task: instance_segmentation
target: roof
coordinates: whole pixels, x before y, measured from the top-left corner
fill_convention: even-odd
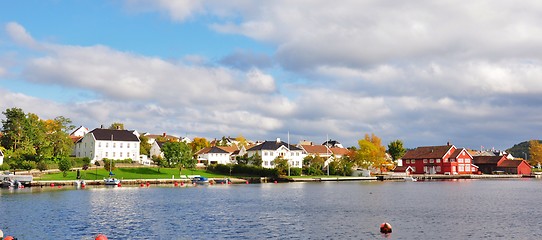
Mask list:
[[[301,145],[301,149],[302,147],[307,153],[312,154],[331,154],[331,152],[326,146],[322,145]]]
[[[140,141],[138,137],[131,132],[127,130],[118,130],[106,129],[96,128],[90,132],[88,132],[93,134],[96,140],[115,141],[135,141],[139,142]]]
[[[0,150],[0,156],[4,156],[3,152]]]
[[[445,145],[441,146],[427,146],[419,147],[413,150],[407,151],[403,157],[402,159],[425,159],[432,158],[436,159],[439,158],[443,158],[450,149],[455,148],[455,146],[451,145]]]
[[[409,169],[413,171],[413,168],[410,166],[396,166],[393,171],[396,172],[406,172],[407,170],[407,169],[411,168]]]
[[[211,147],[207,147],[200,150],[196,153],[197,155],[211,153],[232,153],[224,148],[226,147],[221,147],[213,146]]]
[[[333,154],[338,155],[348,155],[351,151],[349,149],[345,148],[344,148],[333,147],[329,149],[331,150]]]
[[[224,151],[229,152],[227,153],[232,153],[238,150],[238,147],[235,145],[231,145],[233,146],[216,146],[219,148],[223,150]]]
[[[503,156],[474,156],[472,162],[477,165],[496,165],[501,159],[506,158]]]
[[[247,150],[248,151],[271,150],[276,150],[283,146],[288,148],[288,144],[282,141],[266,141],[258,145],[252,147]],[[290,144],[289,147],[290,150],[295,151],[300,151],[302,150],[298,148],[293,145]]]
[[[501,162],[502,163],[497,166],[499,167],[517,167],[523,163],[525,161],[521,160],[505,160]]]

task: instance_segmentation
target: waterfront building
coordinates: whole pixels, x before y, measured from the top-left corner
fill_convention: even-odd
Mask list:
[[[486,174],[503,173],[514,174],[520,174],[531,175],[531,166],[526,161],[522,159],[516,160],[510,160],[507,155],[503,155],[499,156],[473,156],[473,164],[479,166],[479,172]]]
[[[403,166],[412,168],[412,173],[417,174],[470,174],[478,172],[478,167],[472,163],[473,156],[464,148],[457,148],[453,145],[448,144],[443,146],[427,146],[419,147],[413,150],[407,151],[403,157]]]
[[[274,160],[278,157],[288,160],[288,162],[291,167],[301,168],[302,166],[303,158],[307,155],[303,153],[303,150],[293,145],[283,142],[278,137],[276,141],[265,141],[262,143],[247,149],[248,158],[257,154],[262,157],[262,166],[266,168],[274,168]]]
[[[84,135],[85,136],[76,142],[74,151],[76,157],[88,157],[91,159],[91,163],[105,159],[121,160],[126,159],[131,159],[134,161],[140,161],[140,142],[139,138],[133,131],[96,128]]]

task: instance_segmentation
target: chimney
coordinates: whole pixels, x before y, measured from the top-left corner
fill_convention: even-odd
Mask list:
[[[166,137],[166,133],[164,132],[162,136],[165,137]]]
[[[450,142],[448,140],[447,145],[448,146],[450,146]]]
[[[103,125],[104,124],[100,125],[100,129],[103,129],[104,128]]]
[[[281,141],[280,138],[277,138],[276,141],[278,143],[282,142]]]
[[[120,126],[118,124],[116,127],[116,130],[120,130]]]

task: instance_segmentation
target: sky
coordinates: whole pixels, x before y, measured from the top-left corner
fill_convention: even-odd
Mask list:
[[[381,138],[384,145],[399,138],[407,148],[451,143],[459,147],[478,149],[506,149],[522,141],[541,138],[542,118],[542,1],[473,0],[468,2],[423,0],[413,2],[397,0],[298,0],[253,1],[241,0],[220,1],[172,0],[87,0],[75,1],[53,0],[3,1],[0,5],[0,110],[17,107],[46,119],[63,116],[71,119],[74,125],[91,129],[116,122],[124,123],[125,128],[156,134],[164,133],[180,136],[214,138],[243,136],[251,140],[289,140],[293,144],[305,139],[321,145],[328,137],[351,147],[371,132]]]

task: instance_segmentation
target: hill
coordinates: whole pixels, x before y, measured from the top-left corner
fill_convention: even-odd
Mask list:
[[[506,152],[511,153],[514,157],[525,158],[525,155],[527,155],[527,159],[530,159],[529,146],[529,141],[526,141],[516,144],[512,147],[506,150]],[[541,143],[542,143],[542,140],[537,140]]]

